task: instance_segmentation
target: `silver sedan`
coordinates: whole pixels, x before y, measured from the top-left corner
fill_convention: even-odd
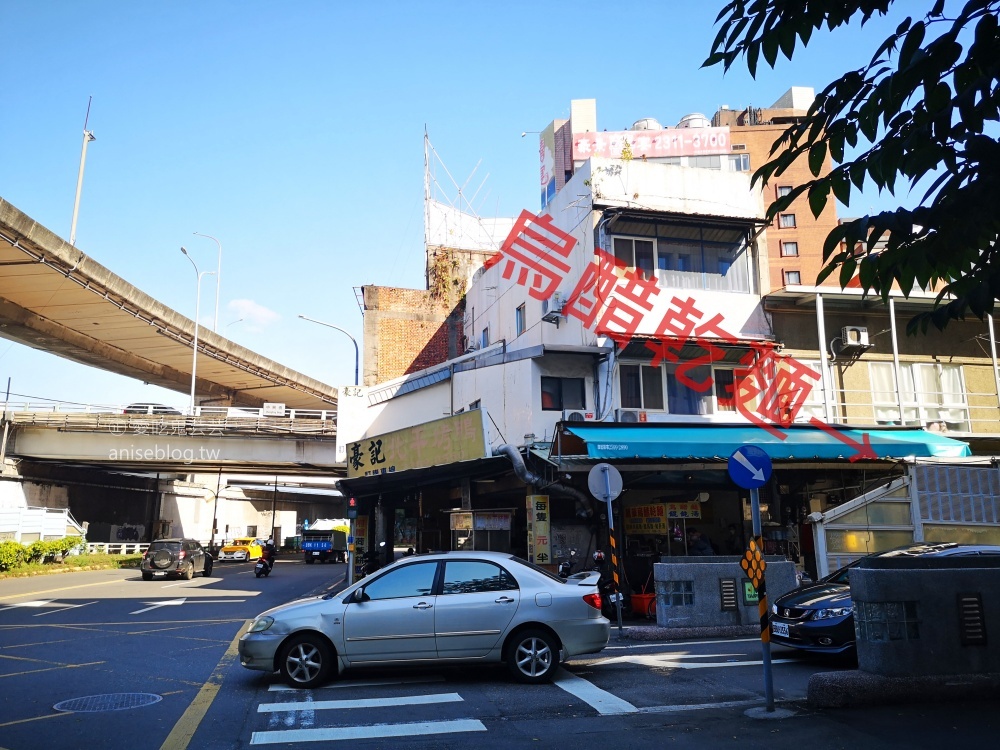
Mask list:
[[[580,573],[565,580],[510,554],[491,552],[453,552],[404,558],[338,593],[291,602],[259,614],[239,642],[240,661],[245,668],[279,673],[291,687],[310,688],[323,684],[350,667],[438,663],[506,663],[514,679],[532,684],[551,680],[560,662],[572,656],[601,651],[609,640],[610,622],[602,616],[597,572]]]

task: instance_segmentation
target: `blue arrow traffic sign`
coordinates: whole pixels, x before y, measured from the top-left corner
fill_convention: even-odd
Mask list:
[[[771,459],[765,451],[755,446],[745,444],[732,453],[728,461],[728,471],[730,476],[737,485],[746,489],[755,489],[764,485],[770,477],[772,470]]]

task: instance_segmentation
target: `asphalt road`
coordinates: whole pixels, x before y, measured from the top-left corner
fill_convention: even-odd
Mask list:
[[[240,667],[234,642],[250,618],[272,605],[339,585],[344,565],[308,565],[282,558],[269,579],[255,579],[248,564],[217,565],[212,579],[142,582],[137,571],[100,571],[0,581],[0,749],[33,750],[44,747],[206,749],[297,746],[369,748],[589,748],[593,747],[772,748],[936,748],[958,742],[993,747],[1000,725],[991,706],[974,704],[922,705],[812,712],[803,703],[811,673],[849,667],[773,649],[774,692],[777,708],[788,709],[789,719],[754,719],[745,713],[764,706],[760,643],[753,639],[652,642],[618,639],[616,627],[605,652],[568,663],[552,685],[527,686],[512,683],[503,667],[398,670],[350,673],[324,687],[308,691],[287,690],[276,677]]]

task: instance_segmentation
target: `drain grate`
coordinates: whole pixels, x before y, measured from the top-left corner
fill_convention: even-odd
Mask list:
[[[147,706],[161,701],[161,696],[155,694],[141,693],[118,693],[116,694],[104,694],[71,699],[53,705],[54,710],[68,712],[94,712],[123,710]]]

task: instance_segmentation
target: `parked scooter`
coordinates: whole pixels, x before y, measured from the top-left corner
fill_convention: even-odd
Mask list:
[[[360,577],[364,577],[378,570],[382,565],[382,556],[384,553],[386,542],[380,542],[375,549],[364,554],[363,559],[363,563]]]

